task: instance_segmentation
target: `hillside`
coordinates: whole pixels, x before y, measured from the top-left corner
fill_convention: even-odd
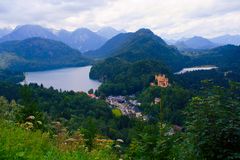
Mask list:
[[[0,43],[0,55],[2,60],[1,63],[1,68],[6,69],[17,70],[21,71],[36,70],[42,70],[47,69],[67,66],[71,66],[84,65],[89,63],[89,60],[83,58],[80,52],[71,48],[63,43],[56,41],[47,39],[39,38],[29,38],[31,39],[26,39],[22,41],[11,41]]]
[[[103,59],[109,57],[110,57],[116,54],[115,52],[117,52],[126,42],[133,34],[134,33],[122,33],[114,37],[109,40],[100,48],[94,51],[90,51],[90,52],[83,53],[85,56],[97,59]]]
[[[89,54],[99,58],[106,58],[106,59],[93,66],[90,73],[90,78],[105,81],[99,88],[99,92],[105,95],[120,95],[133,94],[141,91],[146,87],[148,87],[150,83],[153,79],[154,75],[159,73],[166,74],[170,78],[172,75],[173,71],[176,71],[182,68],[188,60],[188,58],[181,55],[179,51],[175,48],[166,44],[161,38],[157,36],[151,31],[147,29],[141,29],[134,33],[130,33],[120,34],[116,36],[110,40],[102,47],[100,49],[93,52],[86,53],[85,55]]]
[[[165,74],[169,77],[171,77],[172,76],[169,70],[165,65],[158,61],[148,60],[133,62],[132,63],[124,60],[123,59],[114,57],[115,58],[109,58],[107,59],[103,62],[96,64],[91,68],[90,77],[90,78],[95,79],[105,82],[100,86],[99,90],[100,94],[109,95],[127,95],[134,94],[134,93],[142,91],[144,88],[149,86],[150,82],[152,82],[154,78],[154,75],[160,73]]]
[[[147,29],[141,29],[134,33],[123,33],[118,35],[114,37],[108,41],[99,49],[98,50],[86,53],[83,55],[97,59],[102,59],[110,57],[118,57],[125,60],[132,62],[134,62],[142,60],[150,60],[152,59],[161,61],[167,65],[171,67],[171,69],[177,69],[174,67],[180,67],[184,65],[184,61],[188,59],[187,58],[181,55],[179,51],[175,48],[166,44],[161,38],[157,36],[151,31]]]
[[[240,46],[229,45],[225,45],[225,46],[218,47],[204,52],[202,53],[205,53],[199,56],[198,56],[192,60],[192,65],[205,65],[209,64],[218,66],[219,67],[224,70],[227,70],[236,71],[240,73],[240,66],[239,68],[240,60]]]

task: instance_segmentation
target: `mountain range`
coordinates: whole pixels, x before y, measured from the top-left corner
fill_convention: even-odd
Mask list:
[[[1,38],[0,37],[0,42],[10,41],[17,40],[23,40],[29,38],[38,37],[48,39],[57,40],[57,37],[52,33],[50,29],[44,28],[40,26],[36,25],[25,25],[21,26],[17,26],[13,31],[6,35]]]
[[[7,32],[4,30],[0,30],[0,42],[10,41],[15,40],[23,40],[29,38],[38,37],[48,39],[61,41],[65,43],[71,47],[77,49],[82,52],[91,51],[89,50],[94,50],[102,46],[108,39],[108,37],[112,37],[121,32],[109,27],[105,28],[102,29],[97,32],[94,32],[86,28],[82,28],[76,29],[77,30],[71,32],[66,30],[61,30],[57,31],[50,29],[37,25],[24,25],[22,26],[18,26],[11,32]]]
[[[211,41],[217,44],[220,44],[224,45],[229,44],[236,45],[240,45],[240,35],[224,35],[222,36],[221,36],[210,39]]]
[[[38,37],[42,38],[55,40],[64,42],[71,47],[77,49],[82,52],[86,52],[91,51],[98,49],[106,43],[107,41],[121,33],[127,33],[123,30],[117,30],[111,27],[104,27],[95,32],[92,31],[86,28],[79,28],[73,31],[61,30],[55,30],[47,28],[37,25],[21,25],[23,26],[18,26],[13,30],[8,28],[0,29],[0,43],[2,42],[16,40],[23,40],[29,38]],[[201,50],[210,49],[219,46],[229,44],[240,45],[240,35],[225,35],[209,39],[198,36],[195,36],[191,38],[183,38],[179,40],[165,40],[168,44],[176,46],[179,50],[187,51],[192,50]]]
[[[174,45],[180,50],[189,50],[194,49],[198,50],[209,49],[219,46],[220,45],[216,44],[205,38],[197,36],[194,36],[194,37],[186,39],[181,39],[183,40],[177,41]]]
[[[211,49],[219,46],[231,44],[232,45],[240,45],[240,35],[222,35],[224,36],[220,36],[208,39],[203,37],[197,36],[191,37],[193,38],[181,38],[181,39],[176,41],[172,40],[167,40],[168,44],[174,45],[180,50],[185,50],[183,51],[190,50],[202,50]]]
[[[86,51],[98,49],[100,47],[107,41],[107,39],[93,32],[86,28],[80,28],[72,32],[69,32],[65,30],[60,30],[62,31],[57,32],[56,36],[57,36],[59,40],[67,44],[71,47],[80,50],[78,51],[86,52]]]
[[[65,30],[55,31],[36,25],[26,25],[17,27],[11,32],[0,39],[0,57],[1,55],[0,67],[5,68],[12,65],[14,69],[17,66],[22,69],[36,70],[40,68],[40,64],[43,65],[40,69],[49,68],[53,68],[59,66],[67,66],[85,64],[89,63],[91,58],[97,60],[106,59],[112,57],[119,58],[131,63],[143,60],[157,60],[173,70],[177,70],[185,66],[188,62],[190,58],[182,55],[178,49],[183,50],[198,50],[201,54],[195,57],[199,58],[193,62],[197,64],[218,64],[213,60],[220,56],[226,57],[225,52],[235,53],[236,49],[224,49],[227,48],[234,48],[234,46],[229,45],[227,46],[219,47],[222,43],[233,42],[232,39],[235,38],[234,44],[235,42],[237,45],[238,36],[224,36],[212,39],[212,40],[197,36],[176,42],[177,49],[174,45],[169,45],[161,38],[148,29],[141,29],[135,32],[122,33],[112,28],[107,27],[102,29],[97,32],[93,32],[86,28],[80,28],[72,32],[67,31]],[[217,53],[225,53],[224,56]],[[212,43],[213,40],[219,43]],[[84,51],[83,55],[80,51]],[[107,38],[113,37],[108,40]],[[233,57],[237,55],[232,55]]]

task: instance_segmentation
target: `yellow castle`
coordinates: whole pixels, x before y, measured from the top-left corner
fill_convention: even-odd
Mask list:
[[[157,86],[165,88],[169,86],[169,81],[167,77],[163,74],[157,74],[159,75],[155,75],[155,79],[157,82]]]

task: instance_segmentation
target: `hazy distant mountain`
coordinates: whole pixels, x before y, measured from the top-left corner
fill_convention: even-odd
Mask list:
[[[15,28],[12,32],[0,38],[0,42],[18,40],[24,40],[24,39],[36,37],[48,39],[61,41],[67,44],[73,48],[80,50],[82,52],[86,52],[86,51],[98,49],[100,47],[106,42],[106,38],[102,37],[86,28],[81,28],[71,32],[64,30],[57,31],[52,29],[48,29],[40,26],[38,25],[22,25],[24,26],[19,26]]]
[[[0,42],[6,41],[19,40],[23,40],[28,38],[37,37],[49,39],[57,40],[57,37],[48,29],[42,27],[38,25],[22,25],[24,26],[19,26],[15,28],[12,32],[4,36],[0,39]]]
[[[111,27],[105,27],[101,29],[96,32],[97,34],[101,36],[107,38],[105,39],[110,39],[115,36],[121,33],[125,33],[127,31],[121,30],[117,30]]]
[[[197,36],[195,36],[191,38],[185,40],[177,41],[175,44],[176,47],[181,50],[192,49],[202,50],[203,49],[210,49],[218,46],[218,45],[205,38]]]
[[[13,30],[9,28],[3,28],[1,29],[0,30],[0,38],[8,34]]]
[[[58,38],[59,40],[64,41],[69,41],[70,39],[71,34],[72,32],[62,29],[54,33]]]
[[[86,28],[80,28],[72,32],[69,32],[65,30],[60,30],[57,34],[58,39],[63,42],[67,44],[73,48],[80,50],[82,52],[84,52],[97,49],[101,47],[106,41],[106,38],[102,37],[97,34]]]
[[[165,42],[169,45],[174,45],[176,42],[176,40],[170,39],[164,39]]]
[[[32,38],[19,41],[9,41],[0,43],[0,54],[1,60],[3,59],[6,61],[1,61],[2,65],[0,64],[2,67],[15,70],[22,70],[24,71],[29,70],[39,70],[55,68],[70,66],[75,66],[79,65],[88,64],[90,60],[83,58],[81,53],[78,50],[70,48],[70,47],[63,43],[58,41],[40,38]]]
[[[86,53],[86,55],[99,59],[103,58],[114,57],[118,57],[125,60],[133,62],[134,61],[146,60],[148,59],[159,60],[166,64],[170,66],[174,66],[177,64],[180,66],[184,59],[184,58],[176,48],[168,45],[159,37],[152,32],[151,30],[147,29],[141,29],[134,33],[123,33],[118,35],[114,37],[108,41],[99,49],[98,50]]]
[[[240,45],[240,35],[224,35],[222,36],[221,36],[210,39],[212,42],[219,44],[229,44],[236,45]]]

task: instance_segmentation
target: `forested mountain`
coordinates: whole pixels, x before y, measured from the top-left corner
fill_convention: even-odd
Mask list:
[[[85,55],[91,57],[93,57],[97,59],[101,59],[109,57],[118,57],[125,60],[132,62],[143,60],[152,59],[161,61],[165,64],[175,69],[177,69],[174,67],[180,67],[185,64],[184,63],[187,58],[181,55],[179,51],[175,48],[166,44],[161,38],[157,36],[151,31],[147,29],[141,29],[134,33],[128,33],[120,34],[112,38],[111,40],[107,41],[105,45],[99,49],[95,51],[86,53]]]
[[[90,50],[94,50],[99,48],[105,43],[107,39],[104,37],[100,36],[86,28],[79,28],[72,32],[69,32],[65,30],[62,30],[57,33],[57,38],[58,36],[59,40],[67,44],[73,48],[80,50],[81,52],[85,52]]]
[[[56,40],[57,38],[50,30],[42,27],[38,25],[25,25],[21,26],[17,26],[13,31],[8,34],[4,36],[0,39],[0,42],[8,41],[19,40],[23,40],[28,38],[37,37],[43,38]]]
[[[19,41],[11,41],[0,43],[0,47],[1,65],[0,63],[1,68],[6,69],[17,70],[21,71],[34,70],[39,70],[68,66],[84,65],[89,63],[89,60],[83,58],[80,52],[74,49],[73,49],[61,42],[56,41],[47,39],[39,38],[32,38]]]
[[[84,53],[84,55],[89,57],[98,59],[102,59],[116,55],[115,51],[116,52],[120,49],[133,34],[134,33],[122,33],[118,35],[109,40],[100,48],[94,51],[92,51]]]
[[[180,50],[184,50],[195,49],[199,50],[210,49],[218,46],[218,44],[216,44],[205,38],[197,36],[195,36],[193,37],[188,39],[177,41],[174,45]]]
[[[198,55],[188,58],[182,57],[176,49],[169,46],[160,38],[155,36],[150,30],[140,30],[135,33],[120,34],[109,41],[100,49],[95,52],[97,54],[104,53],[112,54],[112,57],[104,60],[98,64],[95,64],[91,70],[90,76],[91,78],[100,80],[104,82],[99,89],[100,92],[107,95],[130,94],[138,92],[147,87],[155,74],[160,73],[164,73],[176,83],[186,87],[188,86],[188,89],[199,89],[201,86],[201,81],[207,79],[211,79],[214,84],[225,86],[228,80],[240,81],[238,77],[240,74],[239,64],[240,54],[239,46],[228,45],[207,50],[198,51]],[[211,71],[199,72],[178,76],[176,74],[176,79],[171,76],[173,72],[184,66],[215,65],[218,67],[218,71]],[[190,85],[186,85],[193,80],[195,75],[196,81]],[[142,73],[137,75],[129,70],[134,70],[137,72]],[[113,43],[112,48],[108,48],[107,46]],[[124,45],[126,47],[119,48]],[[186,82],[183,82],[185,78]],[[169,75],[166,71],[168,71]]]
[[[144,88],[149,86],[150,82],[152,82],[155,74],[160,74],[158,73],[166,74],[169,78],[172,77],[172,73],[182,68],[186,63],[189,59],[180,54],[178,50],[172,46],[167,45],[161,38],[157,36],[151,31],[147,29],[141,29],[134,33],[130,33],[120,34],[114,37],[110,40],[102,47],[100,49],[86,54],[94,55],[100,58],[110,57],[97,64],[94,65],[91,70],[90,75],[91,78],[100,80],[104,82],[99,89],[99,92],[106,95],[124,95],[133,94],[137,92],[141,92]]]

